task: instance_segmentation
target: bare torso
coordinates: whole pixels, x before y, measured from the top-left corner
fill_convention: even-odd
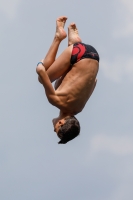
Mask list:
[[[60,96],[61,101],[63,102],[61,107],[60,108],[62,111],[71,113],[75,115],[76,114],[80,112],[81,112],[90,96],[92,93],[95,86],[95,82],[97,73],[98,71],[99,65],[98,61],[91,59],[83,59],[81,60],[72,66],[71,70],[68,72],[62,81],[59,87],[57,88],[56,93],[57,96]]]

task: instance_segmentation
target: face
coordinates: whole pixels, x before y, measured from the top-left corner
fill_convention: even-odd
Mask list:
[[[54,130],[57,134],[59,129],[65,122],[65,119],[58,120],[60,119],[56,118],[55,118],[51,121],[53,122]]]

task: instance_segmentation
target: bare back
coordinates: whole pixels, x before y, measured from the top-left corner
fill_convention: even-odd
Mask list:
[[[76,114],[80,112],[81,112],[92,93],[95,86],[95,82],[97,73],[98,71],[99,65],[98,61],[91,59],[83,59],[73,65],[71,69],[66,75],[62,81],[62,82],[56,91],[56,95],[60,96],[60,100],[61,99],[63,103],[64,101],[63,105],[62,110],[68,112],[70,112],[75,115]]]

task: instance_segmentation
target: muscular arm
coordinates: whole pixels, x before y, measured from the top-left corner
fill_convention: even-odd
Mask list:
[[[37,66],[36,70],[39,76],[44,87],[47,98],[50,103],[55,106],[59,108],[61,106],[61,102],[59,96],[57,96],[54,89],[48,76],[44,67],[45,66],[42,66],[41,64]]]

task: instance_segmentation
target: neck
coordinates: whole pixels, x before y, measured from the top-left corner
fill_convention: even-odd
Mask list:
[[[65,113],[60,110],[59,117],[57,118],[62,119],[64,119],[62,118],[73,116],[71,114],[67,113]]]

